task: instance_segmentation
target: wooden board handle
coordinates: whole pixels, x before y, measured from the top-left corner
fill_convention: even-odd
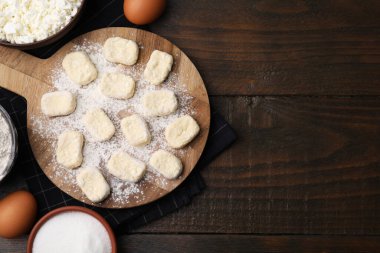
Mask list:
[[[42,81],[34,77],[40,76],[41,64],[44,64],[44,60],[35,57],[25,53],[19,50],[0,46],[0,86],[9,90],[24,97],[28,100],[32,99],[35,96],[40,93],[41,90],[48,90],[49,86]]]
[[[17,94],[23,96],[26,100],[31,101],[38,101],[41,95],[51,89],[50,87],[41,81],[9,67],[5,65],[0,63],[0,87],[4,88]]]
[[[13,69],[33,77],[39,77],[41,74],[41,65],[45,64],[47,60],[40,59],[17,49],[8,48],[0,45],[0,64],[3,64]]]

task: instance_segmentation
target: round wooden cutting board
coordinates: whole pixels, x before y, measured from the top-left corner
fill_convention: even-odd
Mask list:
[[[210,107],[207,92],[201,76],[194,65],[183,52],[169,41],[152,33],[141,30],[129,28],[104,28],[85,34],[68,43],[49,59],[44,60],[33,57],[18,50],[7,48],[0,46],[0,86],[16,93],[26,98],[27,102],[27,121],[29,141],[35,157],[43,171],[56,186],[76,199],[91,205],[108,208],[129,208],[149,203],[162,197],[172,191],[185,180],[194,168],[204,148],[208,135],[210,123]],[[128,200],[122,203],[109,198],[100,203],[93,203],[86,198],[75,183],[69,183],[63,179],[65,171],[57,177],[55,158],[55,139],[47,138],[35,131],[37,127],[32,119],[36,117],[43,117],[40,106],[40,99],[43,94],[54,89],[51,76],[54,67],[60,66],[65,55],[76,47],[89,42],[103,44],[107,38],[117,36],[136,41],[144,49],[140,51],[138,64],[146,65],[153,50],[157,49],[171,54],[174,58],[173,72],[178,76],[180,82],[187,85],[188,92],[193,98],[191,102],[191,108],[195,112],[193,116],[201,127],[200,133],[184,150],[179,156],[184,166],[183,174],[177,180],[168,180],[165,184],[146,182],[138,186],[143,190],[135,195],[143,194],[139,196],[129,196]]]

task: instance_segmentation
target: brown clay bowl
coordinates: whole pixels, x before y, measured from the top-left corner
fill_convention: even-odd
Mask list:
[[[117,248],[116,239],[112,229],[105,219],[97,213],[94,211],[84,207],[76,206],[65,206],[67,207],[62,207],[54,210],[48,213],[41,218],[34,226],[29,236],[27,244],[27,253],[32,253],[33,245],[34,240],[37,233],[44,223],[54,216],[65,212],[82,212],[90,215],[95,218],[103,225],[107,232],[109,236],[111,243],[112,251],[109,253],[117,253]]]
[[[30,43],[19,44],[8,42],[9,41],[0,40],[0,45],[3,46],[14,48],[21,50],[26,50],[33,49],[41,47],[46,46],[55,42],[60,39],[70,31],[78,22],[84,9],[87,0],[82,0],[82,2],[78,9],[76,15],[72,17],[71,21],[64,27],[56,33],[52,35],[45,39],[38,41]]]

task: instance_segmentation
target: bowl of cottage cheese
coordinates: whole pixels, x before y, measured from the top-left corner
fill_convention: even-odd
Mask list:
[[[18,141],[17,143],[18,138],[17,131],[9,115],[1,105],[0,108],[0,183],[5,176],[9,173],[13,165],[17,155],[18,147]]]
[[[0,45],[21,49],[23,50],[36,48],[48,45],[60,39],[72,29],[78,21],[84,7],[86,0],[0,0]]]

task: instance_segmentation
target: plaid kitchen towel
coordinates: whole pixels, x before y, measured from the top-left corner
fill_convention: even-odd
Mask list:
[[[211,120],[211,124],[208,141],[202,156],[192,174],[176,189],[165,197],[151,204],[130,209],[118,210],[97,208],[86,205],[72,198],[57,188],[45,175],[39,167],[33,156],[27,137],[26,124],[26,104],[23,98],[9,92],[0,89],[0,102],[10,114],[19,132],[19,143],[20,147],[19,154],[14,170],[22,172],[30,191],[35,195],[39,205],[39,216],[43,215],[49,211],[62,206],[69,205],[76,205],[85,206],[98,212],[106,218],[113,228],[120,232],[126,232],[131,229],[149,222],[176,210],[189,203],[192,197],[202,191],[205,185],[199,173],[199,169],[206,166],[217,155],[229,146],[236,138],[234,131],[225,121],[221,116],[212,111]],[[137,27],[129,22],[125,18],[123,14],[123,0],[112,0],[108,1],[100,0],[92,0],[87,2],[83,15],[79,23],[72,31],[59,41],[49,46],[33,50],[27,51],[29,53],[40,58],[48,58],[70,40],[80,35],[89,31],[105,27],[115,26],[120,27]],[[149,31],[149,26],[138,27]]]
[[[205,185],[199,173],[199,168],[205,167],[212,159],[230,145],[236,138],[234,131],[217,113],[213,112],[211,118],[211,123],[209,137],[207,144],[202,156],[192,174],[176,189],[171,193],[155,202],[144,206],[127,209],[106,209],[89,206],[74,199],[57,188],[45,175],[35,160],[27,137],[26,116],[26,101],[21,97],[4,89],[0,89],[0,103],[7,111],[10,115],[18,131],[19,137],[19,154],[12,173],[22,173],[30,190],[36,198],[39,206],[39,217],[56,208],[69,205],[75,205],[84,206],[94,210],[101,214],[110,224],[115,230],[121,233],[128,232],[129,230],[148,223],[178,209],[183,206],[189,203],[192,197],[201,192]]]

